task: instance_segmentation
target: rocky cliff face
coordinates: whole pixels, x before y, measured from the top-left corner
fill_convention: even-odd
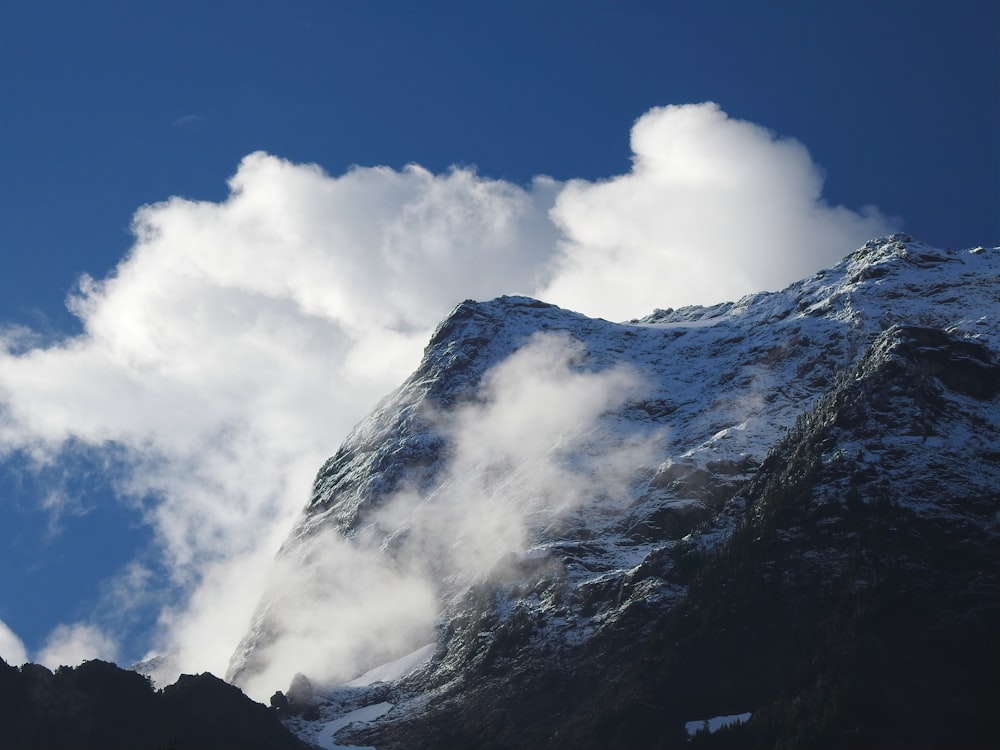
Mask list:
[[[953,644],[954,663],[974,670],[975,695],[996,696],[997,670],[975,669],[970,650],[997,620],[1000,507],[1000,367],[997,363],[1000,251],[942,251],[898,236],[868,243],[835,267],[782,290],[712,307],[662,310],[628,324],[595,320],[523,297],[463,303],[438,327],[416,372],[356,428],[317,476],[314,494],[276,563],[279,570],[231,664],[229,678],[243,685],[266,676],[306,633],[310,649],[293,668],[320,682],[311,721],[293,720],[307,741],[341,713],[371,704],[394,706],[355,738],[383,747],[650,746],[687,742],[683,722],[731,712],[755,712],[746,728],[766,743],[798,741],[787,732],[842,745],[841,730],[853,721],[861,745],[879,729],[851,684],[862,675],[904,675],[905,655]],[[337,625],[342,609],[366,609],[365,593],[344,582],[344,564],[382,569],[368,591],[375,598],[418,588],[427,594],[391,615],[401,633],[381,622],[361,641]],[[350,685],[332,685],[422,647],[421,658]],[[899,723],[908,718],[885,684],[872,710]],[[977,728],[974,699],[947,715]],[[327,660],[326,654],[353,643],[352,660]],[[827,718],[803,730],[803,706]],[[940,693],[929,689],[913,698],[923,706]],[[957,668],[933,673],[950,686]],[[725,732],[695,741],[724,743]]]

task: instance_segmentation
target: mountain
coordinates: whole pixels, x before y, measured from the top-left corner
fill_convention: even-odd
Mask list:
[[[833,267],[783,289],[715,306],[662,310],[626,324],[597,320],[524,297],[464,302],[437,328],[415,373],[358,425],[318,473],[312,497],[279,555],[266,592],[226,677],[255,691],[289,688],[276,701],[302,740],[328,747],[345,739],[389,748],[504,747],[993,747],[1000,737],[994,713],[1000,694],[1000,363],[1000,249],[942,250],[896,235],[870,242]],[[723,715],[743,715],[744,723],[690,737],[690,724]]]
[[[754,710],[748,726],[686,746],[729,747],[995,747],[1000,731],[994,716],[1000,690],[1000,463],[997,395],[1000,391],[1000,366],[986,347],[925,327],[893,326],[880,336],[848,378],[841,378],[777,445],[731,504],[739,519],[736,530],[698,568],[683,602],[658,618],[653,631],[616,685],[589,698],[590,713],[576,715],[557,746],[603,748],[682,744],[668,729],[671,717],[678,728],[683,717]]]

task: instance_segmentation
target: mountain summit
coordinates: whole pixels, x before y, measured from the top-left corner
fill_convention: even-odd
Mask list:
[[[594,319],[521,296],[461,304],[437,327],[417,371],[358,425],[318,473],[312,497],[278,556],[268,588],[232,661],[227,678],[257,694],[289,689],[276,699],[301,739],[331,748],[335,734],[383,748],[757,746],[986,746],[999,735],[988,718],[1000,695],[1000,564],[1000,249],[942,250],[896,235],[870,242],[833,267],[785,288],[710,307],[669,308],[623,324]]]

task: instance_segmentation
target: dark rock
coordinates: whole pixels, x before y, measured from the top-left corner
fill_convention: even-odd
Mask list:
[[[288,701],[298,709],[303,710],[315,706],[315,692],[312,683],[304,674],[298,673],[294,675],[288,690]]]
[[[167,748],[178,750],[205,750],[220,748],[267,748],[301,750],[304,746],[284,728],[272,712],[249,699],[236,688],[209,674],[195,676],[185,675],[162,691],[155,691],[147,677],[95,659],[74,667],[60,667],[54,674],[41,665],[27,664],[18,669],[0,661],[0,745],[7,750],[55,748],[62,750],[153,750]]]

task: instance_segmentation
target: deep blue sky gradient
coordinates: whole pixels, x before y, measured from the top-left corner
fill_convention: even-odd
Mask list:
[[[628,170],[628,132],[633,119],[655,105],[715,100],[733,117],[752,120],[803,142],[828,173],[827,198],[855,209],[869,202],[905,220],[908,231],[930,243],[963,246],[999,241],[1000,4],[965,0],[758,2],[487,2],[190,2],[5,2],[0,19],[0,254],[0,318],[34,322],[43,314],[66,326],[61,303],[80,271],[102,277],[129,247],[129,219],[137,206],[175,195],[220,200],[241,156],[259,148],[296,161],[315,161],[334,174],[353,164],[399,166],[415,161],[437,172],[455,163],[477,165],[481,174],[524,182],[540,172],[561,179],[606,177]]]
[[[748,119],[803,142],[827,172],[826,198],[856,210],[867,203],[903,219],[906,230],[929,243],[957,247],[1000,244],[1000,5],[994,0],[794,0],[604,1],[323,2],[319,0],[145,0],[141,2],[0,0],[0,324],[20,323],[57,337],[78,330],[63,301],[81,273],[104,277],[130,248],[129,224],[136,207],[175,195],[219,201],[241,157],[259,148],[294,161],[315,162],[336,175],[353,164],[400,167],[412,161],[438,172],[453,164],[474,164],[483,175],[525,183],[537,174],[595,179],[628,171],[630,124],[652,106],[714,100],[732,117]],[[82,495],[89,514],[63,519],[57,534],[37,506],[45,487],[15,463],[0,471],[0,615],[35,649],[55,623],[73,621],[100,596],[100,582],[150,543],[137,511],[109,503],[101,479],[65,487]]]

